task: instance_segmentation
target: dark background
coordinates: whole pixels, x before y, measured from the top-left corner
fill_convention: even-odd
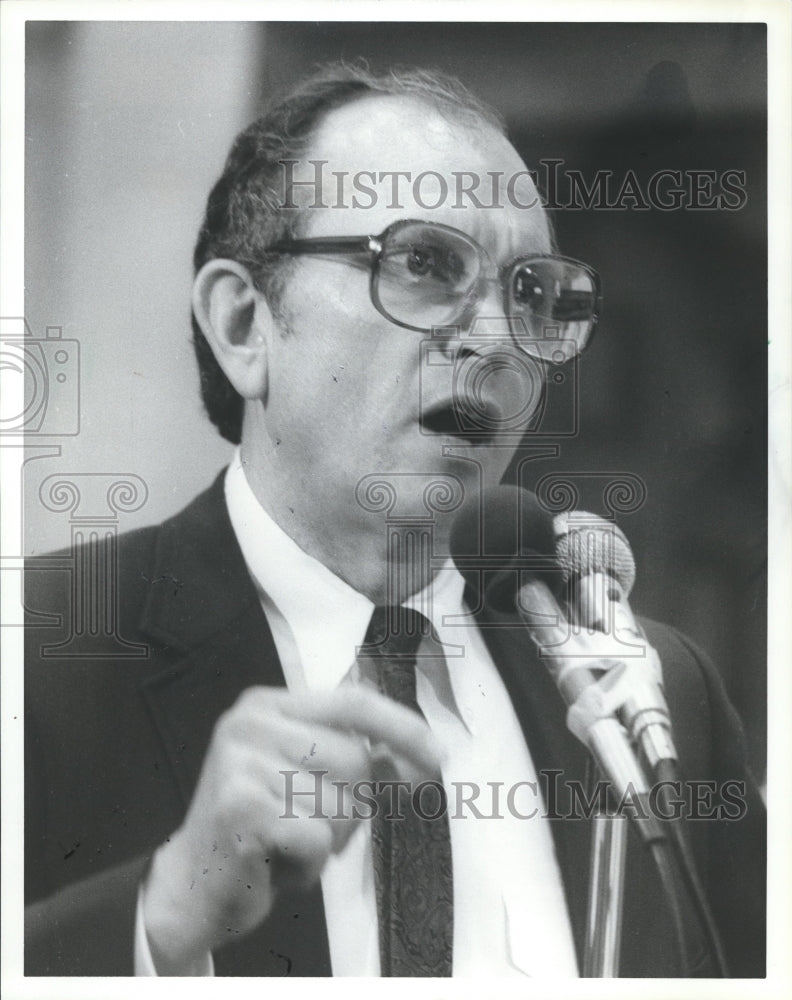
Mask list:
[[[557,210],[553,219],[561,252],[582,259],[601,272],[605,295],[601,328],[576,370],[578,434],[553,439],[573,404],[571,375],[557,390],[541,431],[560,446],[559,457],[528,462],[521,471],[522,484],[533,489],[547,474],[562,474],[580,491],[576,506],[604,514],[603,478],[582,472],[639,477],[648,493],[641,507],[618,518],[635,551],[639,572],[631,603],[642,613],[680,627],[712,654],[747,725],[751,761],[764,773],[766,717],[766,106],[766,37],[762,24],[194,23],[45,22],[27,27],[26,313],[36,335],[53,322],[80,341],[83,383],[80,436],[63,443],[59,469],[141,473],[149,487],[149,506],[119,528],[172,514],[203,486],[228,457],[200,409],[189,337],[190,252],[204,201],[234,133],[259,112],[262,103],[325,60],[366,58],[375,71],[403,63],[449,70],[505,114],[514,142],[529,166],[554,158],[591,180],[598,170],[611,170],[618,183],[630,169],[644,182],[658,169],[745,171],[747,202],[739,211]],[[68,544],[68,523],[40,510],[36,482],[54,467],[41,459],[28,464],[26,546],[31,553]]]

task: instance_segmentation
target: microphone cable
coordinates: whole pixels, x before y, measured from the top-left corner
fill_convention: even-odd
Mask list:
[[[679,872],[684,886],[693,903],[701,927],[711,954],[715,962],[718,978],[729,978],[728,966],[720,937],[691,849],[677,820],[668,820],[671,831],[671,843]],[[657,767],[657,775],[658,783],[678,781],[678,771],[673,761],[660,761]],[[670,786],[662,783],[662,797],[666,799],[666,791]]]
[[[675,950],[681,977],[687,977],[689,964],[689,957],[683,917],[680,902],[678,881],[675,875],[673,860],[674,854],[668,840],[657,840],[648,845],[660,877],[665,897],[665,901],[673,922]]]

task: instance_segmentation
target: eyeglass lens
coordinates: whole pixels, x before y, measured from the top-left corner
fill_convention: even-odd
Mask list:
[[[398,322],[425,329],[452,324],[459,319],[461,312],[478,296],[482,266],[481,254],[477,245],[460,233],[421,223],[412,223],[390,231],[384,242],[375,279],[376,291],[382,309]],[[567,341],[564,353],[577,353],[585,346],[592,328],[596,298],[594,277],[581,265],[563,259],[538,257],[519,260],[511,265],[504,279],[506,309],[515,341],[528,353],[546,353],[536,341],[550,340],[549,355],[557,355],[559,341]]]
[[[477,246],[460,235],[422,224],[412,224],[394,230],[387,236],[382,249],[377,276],[379,298],[383,309],[399,321],[420,327],[442,326],[458,316],[461,307],[477,283],[481,267]]]

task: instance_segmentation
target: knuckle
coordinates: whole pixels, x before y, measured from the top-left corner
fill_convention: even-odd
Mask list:
[[[258,791],[256,784],[248,780],[245,775],[231,773],[219,786],[214,797],[214,812],[217,818],[225,824],[243,824],[247,825],[249,817],[253,816],[260,810],[262,797]]]
[[[219,716],[214,728],[213,735],[213,745],[226,742],[235,734],[238,725],[237,720],[238,716],[237,711],[238,701],[237,704],[226,710]]]
[[[257,706],[267,697],[267,689],[260,686],[251,686],[242,691],[237,700],[234,707],[244,710],[248,710]]]

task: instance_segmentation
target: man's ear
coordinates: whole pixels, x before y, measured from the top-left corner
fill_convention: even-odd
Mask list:
[[[193,313],[219,364],[238,393],[245,399],[262,399],[266,396],[268,367],[268,344],[273,331],[274,321],[264,296],[255,289],[250,275],[246,268],[233,260],[223,259],[211,259],[201,268],[194,280],[192,296]]]

